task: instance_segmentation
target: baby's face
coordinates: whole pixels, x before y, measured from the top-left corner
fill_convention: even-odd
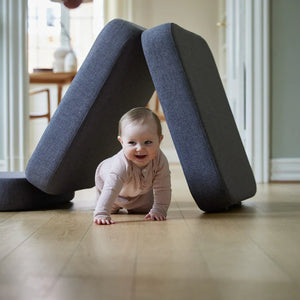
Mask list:
[[[154,120],[149,120],[143,124],[131,123],[125,125],[122,129],[122,136],[117,137],[122,145],[126,157],[131,161],[138,167],[144,167],[152,160],[157,156],[159,149],[160,143],[163,137],[164,136],[159,137],[157,131],[157,126]]]

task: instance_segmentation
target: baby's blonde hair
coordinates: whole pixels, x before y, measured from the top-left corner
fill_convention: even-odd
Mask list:
[[[162,135],[162,129],[160,121],[157,115],[151,110],[147,108],[143,107],[138,107],[132,109],[126,113],[122,116],[119,122],[119,124],[118,133],[120,137],[122,133],[122,127],[127,123],[138,122],[142,123],[146,120],[154,120],[157,126],[157,132],[159,137],[163,136]]]

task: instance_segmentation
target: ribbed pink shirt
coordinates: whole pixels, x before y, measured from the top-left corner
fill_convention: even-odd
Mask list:
[[[161,150],[159,150],[158,154],[148,165],[143,168],[139,168],[133,163],[127,159],[122,149],[115,155],[101,162],[96,171],[95,178],[97,193],[97,200],[98,200],[94,215],[104,215],[109,216],[113,205],[118,196],[128,199],[133,198],[146,193],[153,189],[154,201],[153,206],[150,212],[160,213],[165,216],[167,215],[167,211],[170,204],[171,196],[171,186],[169,165],[167,159]]]

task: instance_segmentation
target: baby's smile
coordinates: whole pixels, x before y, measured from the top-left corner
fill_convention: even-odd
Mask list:
[[[136,155],[134,156],[138,159],[143,159],[147,157],[147,155]]]

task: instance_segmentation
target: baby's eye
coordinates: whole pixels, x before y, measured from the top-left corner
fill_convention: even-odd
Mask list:
[[[148,140],[146,141],[145,142],[146,145],[152,144],[152,141]]]
[[[133,141],[129,141],[128,144],[131,145],[135,145],[137,144]]]

